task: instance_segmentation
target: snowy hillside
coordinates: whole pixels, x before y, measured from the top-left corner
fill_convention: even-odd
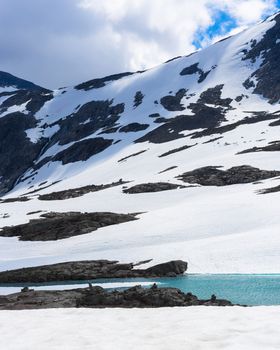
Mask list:
[[[0,235],[0,270],[66,261],[89,259],[114,259],[126,262],[153,259],[152,264],[173,259],[182,259],[189,262],[189,272],[280,272],[280,221],[277,205],[280,199],[280,165],[278,158],[280,147],[279,131],[280,121],[280,13],[245,31],[186,57],[178,57],[148,71],[119,74],[52,91],[0,73],[0,192],[2,199],[0,206]],[[135,214],[133,218],[101,223],[92,233],[89,225],[63,237],[42,238],[39,226],[27,233],[26,226],[7,228],[12,226],[25,224],[49,212],[63,213],[72,212],[88,213],[103,212],[118,214]]]

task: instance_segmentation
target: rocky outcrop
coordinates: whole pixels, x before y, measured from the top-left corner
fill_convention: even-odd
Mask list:
[[[114,105],[113,100],[95,100],[84,104],[84,105],[77,107],[77,111],[66,117],[59,120],[51,126],[58,126],[59,130],[54,134],[48,144],[48,149],[56,143],[63,145],[76,141],[82,140],[82,139],[91,135],[100,130],[105,133],[114,127],[118,126],[117,122],[124,111],[125,105],[122,103]]]
[[[84,195],[88,193],[95,192],[107,189],[113,187],[126,184],[127,182],[120,179],[119,181],[108,184],[96,185],[90,185],[77,188],[69,189],[56,192],[52,192],[47,194],[39,195],[38,199],[41,200],[63,200],[72,198],[76,198]],[[27,198],[28,201],[28,198],[26,197],[22,197],[19,199]]]
[[[113,144],[113,140],[109,139],[105,139],[101,137],[95,137],[97,138],[86,139],[75,143],[69,147],[62,151],[56,154],[51,160],[54,161],[60,161],[64,164],[72,163],[79,161],[85,161],[91,157],[103,151]]]
[[[25,89],[31,91],[45,92],[49,92],[49,90],[43,88],[33,83],[17,77],[11,74],[6,72],[0,71],[0,87],[6,87],[11,86],[18,89]]]
[[[172,166],[170,167],[165,169],[157,173],[160,174],[161,174],[174,169],[179,167],[177,166]]]
[[[144,96],[141,91],[137,91],[134,97],[134,108],[135,108],[142,104]]]
[[[0,179],[1,177],[0,186],[0,196],[10,190],[18,179],[28,168],[32,166],[34,160],[38,155],[42,148],[46,144],[46,139],[42,139],[35,143],[33,143],[27,136],[25,130],[36,127],[37,121],[34,116],[24,114],[19,112],[15,112],[4,116],[0,118]]]
[[[142,124],[135,122],[133,123],[131,123],[124,126],[119,129],[119,132],[125,132],[123,133],[131,132],[135,132],[142,131],[148,128],[149,126],[149,124]]]
[[[21,202],[25,202],[30,200],[31,199],[25,196],[21,196],[23,197],[14,197],[3,199],[0,198],[0,203],[6,203]]]
[[[122,78],[134,74],[130,72],[125,72],[123,73],[115,74],[101,78],[93,79],[75,86],[75,89],[80,90],[84,90],[86,91],[92,89],[97,89],[103,87],[109,82],[121,79]]]
[[[178,148],[173,149],[160,155],[159,154],[159,158],[168,156],[175,153],[185,150],[197,145],[197,144],[193,145],[185,145]]]
[[[131,263],[123,264],[118,263],[118,261],[97,260],[95,261],[83,261],[67,262],[49,265],[40,266],[0,272],[0,283],[41,283],[62,281],[89,280],[104,278],[126,278],[143,277],[147,278],[166,277],[172,277],[183,274],[187,269],[188,263],[180,260],[172,261],[154,266],[147,269],[135,269],[134,267],[140,265]]]
[[[233,100],[230,98],[221,98],[222,90],[224,86],[223,83],[212,88],[207,89],[207,90],[202,93],[201,93],[198,103],[211,104],[218,106],[227,107],[231,106],[230,105]]]
[[[153,276],[153,275],[158,276],[165,276],[172,277],[174,276],[183,274],[187,269],[187,262],[176,260],[177,261],[172,261],[165,263],[159,264],[146,269],[145,274]]]
[[[46,92],[33,91],[25,90],[18,90],[12,95],[1,103],[1,105],[0,109],[1,113],[6,111],[9,107],[19,106],[25,104],[25,108],[26,110],[34,115],[35,113],[41,109],[41,108],[45,103],[53,98],[53,96],[52,92],[46,90]]]
[[[0,232],[0,236],[5,237],[17,237],[21,240],[26,241],[43,241],[58,240],[89,233],[103,227],[122,223],[130,221],[137,220],[136,214],[120,214],[108,212],[95,212],[91,213],[71,212],[62,213],[52,212],[42,214],[40,219],[34,219],[29,221],[29,223],[13,226],[4,226]]]
[[[184,97],[187,91],[185,89],[181,89],[177,91],[177,93],[173,96],[174,95],[169,95],[162,97],[160,101],[162,105],[166,110],[171,111],[182,111],[185,109],[183,105],[181,103],[182,98]]]
[[[243,119],[233,123],[222,126],[214,127],[210,127],[205,130],[197,132],[196,131],[193,135],[192,133],[192,138],[198,138],[211,135],[219,134],[223,134],[231,131],[242,125],[248,125],[258,123],[264,121],[276,119],[280,118],[279,117],[278,113],[276,114],[272,113],[272,114],[262,111],[258,112],[254,111],[256,112],[247,112],[252,114],[252,116],[249,116]]]
[[[170,119],[164,124],[153,130],[142,137],[136,140],[135,142],[144,142],[148,141],[154,143],[162,143],[185,137],[181,132],[187,130],[204,129],[212,129],[218,127],[222,121],[225,121],[224,113],[224,109],[221,107],[213,107],[207,106],[203,104],[197,103],[192,103],[189,107],[192,111],[194,115],[179,115],[175,117]]]
[[[257,181],[275,177],[280,175],[280,171],[270,170],[263,170],[246,165],[233,167],[227,170],[222,170],[215,166],[209,166],[200,168],[190,171],[178,176],[179,179],[185,182],[199,184],[205,186],[223,186],[235,184],[249,183]]]
[[[159,307],[192,306],[196,305],[231,306],[231,302],[224,300],[213,298],[209,300],[199,300],[196,296],[191,293],[186,293],[186,294],[179,289],[175,288],[158,288],[155,283],[151,288],[144,288],[140,286],[136,286],[123,291],[119,291],[107,292],[100,287],[89,288],[77,302],[77,307],[124,307],[129,308],[133,307],[142,308],[152,307],[156,308]]]
[[[158,182],[156,183],[149,183],[139,184],[123,190],[124,193],[133,194],[141,193],[158,192],[169,190],[171,190],[185,188],[185,186],[166,182]]]
[[[269,29],[258,42],[255,40],[251,40],[251,48],[248,52],[244,52],[243,60],[249,60],[254,64],[258,58],[261,58],[261,62],[259,67],[251,76],[251,83],[256,82],[254,85],[244,82],[246,88],[253,88],[253,92],[261,95],[268,99],[270,103],[277,103],[280,99],[280,69],[279,71],[280,55],[279,35],[280,25],[280,13],[271,20],[277,23]]]
[[[180,73],[181,76],[190,75],[194,75],[192,74],[198,73],[199,77],[198,79],[198,83],[200,83],[204,81],[207,77],[210,72],[210,71],[205,72],[200,68],[198,67],[199,63],[196,63],[183,69]]]
[[[263,189],[262,189],[257,192],[260,194],[266,194],[280,192],[280,185],[272,187],[269,188]]]
[[[257,152],[269,152],[280,151],[280,141],[273,141],[269,143],[269,145],[261,147],[255,147],[244,150],[238,153],[239,154],[243,154]]]
[[[122,162],[125,161],[130,158],[134,157],[143,153],[147,151],[148,150],[141,150],[141,151],[131,154],[118,160],[118,162]]]
[[[125,308],[140,308],[177,307],[183,307],[199,305],[214,306],[233,306],[230,301],[222,299],[218,299],[213,295],[209,300],[201,300],[191,293],[184,293],[180,290],[175,288],[160,288],[155,284],[150,288],[144,288],[140,286],[136,286],[122,291],[115,290],[111,291],[107,291],[101,287],[94,287],[90,286],[89,288],[60,291],[36,291],[25,288],[19,293],[12,294],[5,296],[0,296],[0,310],[42,309],[51,308],[73,308],[77,307],[90,308],[120,307]]]

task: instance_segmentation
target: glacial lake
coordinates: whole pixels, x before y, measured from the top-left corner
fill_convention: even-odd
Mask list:
[[[93,285],[99,285],[107,289],[121,289],[130,287],[136,285],[142,285],[146,287],[150,286],[155,282],[160,287],[173,287],[178,288],[185,292],[190,292],[202,299],[209,299],[213,293],[219,298],[227,299],[234,303],[256,306],[257,305],[280,305],[280,274],[191,274],[186,275],[174,278],[164,278],[144,279],[140,278],[120,279],[104,279],[88,281],[73,281],[57,283],[35,284],[16,284],[10,285],[4,284],[0,284],[0,294],[7,294],[19,291],[21,287],[26,286],[38,289],[68,289],[73,288],[86,287],[88,282],[92,282]]]

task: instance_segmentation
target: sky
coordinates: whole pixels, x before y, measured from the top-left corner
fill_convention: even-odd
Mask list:
[[[280,7],[280,0],[88,0],[0,0],[0,70],[8,72],[48,88],[54,88],[73,85],[91,79],[125,71],[135,71],[150,68],[176,56],[185,55],[204,47],[225,36],[234,34],[278,11]]]

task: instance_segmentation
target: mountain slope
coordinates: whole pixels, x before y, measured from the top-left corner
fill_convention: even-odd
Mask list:
[[[279,199],[280,167],[276,160],[280,149],[279,131],[280,119],[279,103],[280,99],[279,67],[280,47],[280,15],[278,14],[237,35],[223,40],[205,49],[188,56],[176,58],[145,72],[125,73],[88,81],[77,86],[50,91],[19,88],[10,92],[8,86],[0,95],[0,174],[1,178],[0,191],[4,200],[0,205],[2,216],[0,227],[28,223],[30,219],[39,218],[42,212],[94,212],[137,213],[138,220],[101,228],[94,232],[61,240],[24,242],[14,238],[0,237],[1,269],[61,261],[104,258],[131,261],[153,258],[157,261],[179,258],[189,261],[190,272],[278,272],[280,267],[280,260],[277,253],[280,242],[278,235],[280,225],[276,204]],[[266,194],[260,192],[275,187]]]

